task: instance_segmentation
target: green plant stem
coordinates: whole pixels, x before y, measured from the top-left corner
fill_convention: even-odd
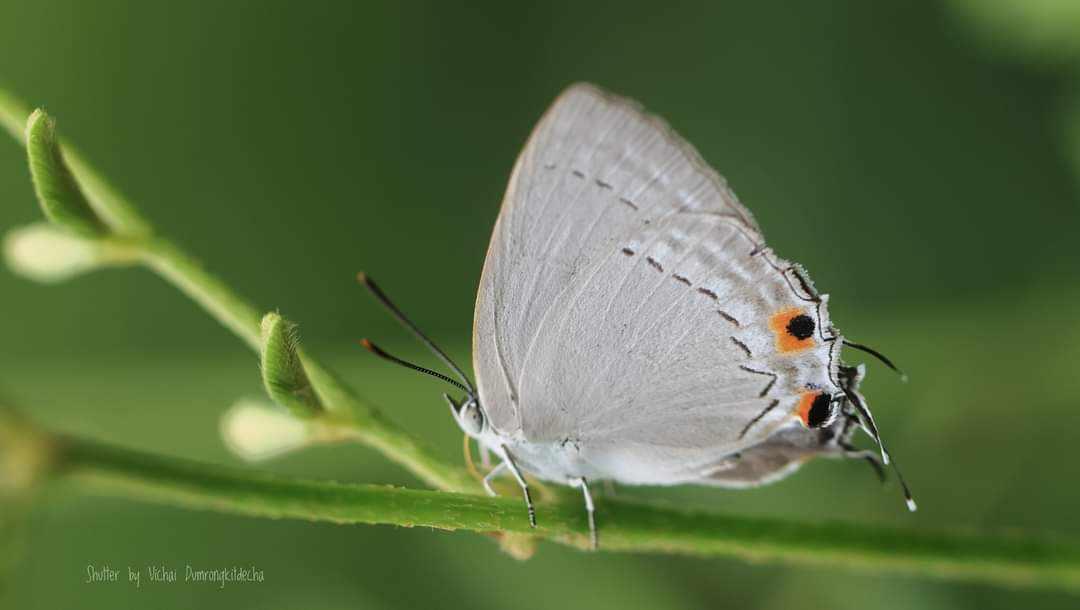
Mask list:
[[[8,92],[0,88],[0,125],[14,139],[25,145],[24,136],[27,120],[33,110]]]
[[[191,256],[164,238],[155,236],[152,228],[119,193],[65,143],[64,158],[90,203],[117,235],[107,238],[137,249],[144,265],[174,285],[258,353],[260,349],[260,310],[238,295]],[[336,415],[334,425],[343,430],[349,429],[345,436],[372,447],[412,472],[427,484],[444,490],[480,492],[480,487],[463,469],[445,464],[409,434],[384,418],[370,405],[364,403],[334,375],[305,353],[301,353],[301,360],[316,392]],[[0,125],[21,143],[26,144],[22,134],[29,111],[26,106],[0,89]]]
[[[314,388],[331,412],[331,425],[339,431],[343,440],[354,440],[375,449],[411,472],[427,484],[443,490],[480,493],[481,487],[461,468],[448,465],[434,456],[429,450],[405,431],[385,418],[375,409],[362,401],[334,374],[301,349],[300,358]],[[145,265],[177,287],[240,338],[253,350],[259,352],[260,344],[260,312],[181,250],[163,239],[139,242]]]
[[[302,350],[300,358],[314,388],[331,412],[332,424],[340,433],[342,439],[356,441],[373,448],[411,472],[427,484],[440,489],[463,492],[481,492],[480,486],[461,468],[448,465],[437,458],[424,446],[402,429],[383,417],[378,411],[362,401],[336,376]],[[260,315],[258,310],[236,294],[220,280],[205,270],[199,263],[165,240],[157,239],[140,243],[144,263],[200,305],[255,351],[260,349]]]
[[[598,501],[601,549],[607,551],[662,552],[808,564],[820,567],[839,566],[863,571],[920,574],[943,578],[1080,590],[1080,545],[1062,541],[1036,541],[1027,536],[995,536],[940,532],[913,532],[879,526],[837,523],[800,523],[777,519],[727,516],[605,498]],[[581,547],[587,545],[584,509],[574,497],[538,505],[538,529],[531,529],[519,497],[490,498],[468,494],[412,490],[391,487],[289,479],[129,451],[83,440],[61,440],[60,471],[85,484],[88,491],[178,506],[252,516],[335,522],[429,527],[448,530],[531,533],[555,541]]]
[[[210,273],[196,260],[163,238],[155,238],[148,240],[136,240],[135,245],[140,251],[143,264],[165,279],[198,304],[257,353],[261,346],[260,327],[261,311],[236,294],[222,281]]]

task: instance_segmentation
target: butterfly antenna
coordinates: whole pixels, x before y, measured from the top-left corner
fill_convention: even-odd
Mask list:
[[[360,341],[361,346],[377,356],[383,359],[413,370],[442,380],[472,395],[471,389],[460,383],[458,381],[443,374],[409,362],[392,355],[384,351],[369,340],[365,338]]]
[[[472,397],[477,394],[471,382],[461,369],[410,320],[365,273],[361,272],[357,277],[359,282],[365,286],[394,317],[434,354],[457,375],[464,385],[453,382],[456,386],[464,388]],[[446,380],[445,376],[390,356],[383,351],[381,355],[375,352],[379,355],[396,362],[410,367],[416,370],[437,376]]]
[[[846,346],[869,354],[877,359],[899,375],[902,381],[906,382],[908,378],[907,374],[897,367],[890,359],[880,352],[868,346],[844,339],[842,343]]]

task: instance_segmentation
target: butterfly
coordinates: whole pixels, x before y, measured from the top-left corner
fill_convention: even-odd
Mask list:
[[[594,548],[598,539],[591,485],[602,480],[631,485],[697,484],[741,489],[778,481],[815,456],[866,459],[881,475],[890,458],[860,387],[866,368],[843,363],[842,346],[857,347],[896,369],[879,351],[844,339],[828,319],[828,295],[818,293],[804,268],[778,257],[766,243],[759,225],[717,172],[661,119],[647,114],[636,103],[587,84],[575,84],[561,94],[537,124],[515,164],[489,246],[477,296],[473,332],[473,362],[476,384],[405,316],[370,278],[360,277],[382,303],[453,371],[457,379],[396,358],[365,340],[365,345],[382,357],[447,381],[466,393],[460,402],[444,395],[461,430],[500,459],[483,481],[490,494],[492,479],[508,472],[522,488],[531,524],[537,523],[526,474],[582,490]],[[850,442],[855,430],[865,431],[876,444],[876,451],[860,450]],[[916,507],[906,484],[899,476],[909,510]]]

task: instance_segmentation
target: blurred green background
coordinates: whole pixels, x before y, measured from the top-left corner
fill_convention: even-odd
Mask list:
[[[426,358],[354,283],[355,271],[368,270],[436,338],[466,360],[475,287],[508,172],[535,120],[564,85],[584,79],[640,100],[691,140],[751,207],[776,251],[805,265],[831,300],[832,318],[850,337],[879,347],[910,371],[907,385],[873,362],[865,393],[920,502],[920,513],[907,515],[894,484],[881,488],[862,464],[819,462],[779,485],[751,491],[624,489],[621,493],[751,514],[887,523],[916,528],[1018,529],[1078,537],[1080,496],[1075,484],[1080,342],[1077,230],[1080,226],[1080,104],[1075,98],[1080,15],[1068,2],[867,3],[854,0],[695,4],[550,2],[528,8],[505,2],[444,3],[8,1],[0,5],[0,84],[56,116],[62,132],[158,225],[253,300],[299,321],[305,341],[396,419],[457,460],[461,436],[440,403],[438,384],[373,361],[353,346],[364,335],[415,358]],[[402,608],[455,605],[473,608],[792,608],[1076,608],[1075,596],[712,559],[581,553],[547,544],[525,564],[507,558],[485,537],[418,530],[262,521],[91,497],[59,485],[33,512],[3,583],[3,602],[14,608]],[[33,284],[0,271],[0,393],[52,427],[160,453],[234,464],[217,434],[218,416],[237,397],[260,394],[255,357],[172,288],[145,271],[103,271],[51,288]],[[87,565],[254,566],[265,571],[265,583],[229,586],[84,584]],[[376,454],[353,446],[309,450],[265,465],[276,472],[349,481],[418,484]],[[0,229],[39,219],[21,147],[0,140]]]

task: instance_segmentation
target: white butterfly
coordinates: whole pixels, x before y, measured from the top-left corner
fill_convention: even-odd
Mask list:
[[[846,344],[885,358],[870,348],[844,341],[828,319],[826,295],[818,294],[802,267],[779,258],[767,247],[756,221],[712,168],[660,119],[644,114],[637,104],[580,83],[565,91],[540,120],[515,165],[487,254],[475,308],[473,355],[477,386],[401,314],[372,282],[365,280],[378,297],[458,375],[462,383],[409,363],[404,364],[454,383],[468,394],[460,404],[448,399],[459,426],[502,460],[484,481],[509,471],[521,485],[533,525],[535,515],[524,474],[583,489],[594,546],[596,531],[589,483],[602,480],[634,485],[702,484],[741,489],[782,479],[815,455],[867,458],[881,471],[873,453],[856,449],[848,442],[855,429],[863,429],[877,442],[884,462],[890,461],[858,386],[865,369],[843,365],[839,350]],[[916,507],[904,485],[909,508]],[[379,355],[401,362],[371,346]]]

